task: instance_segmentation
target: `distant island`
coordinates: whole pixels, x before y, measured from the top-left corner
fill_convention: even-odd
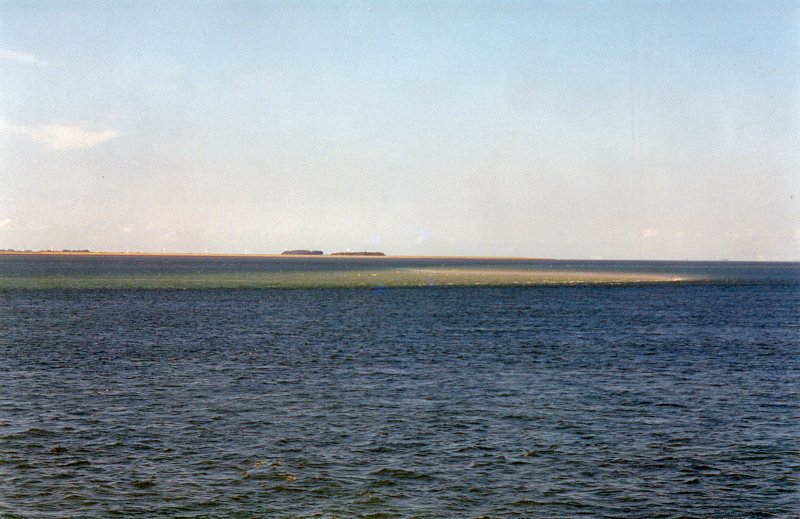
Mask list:
[[[67,249],[55,250],[51,249],[45,250],[33,250],[27,249],[23,250],[19,250],[11,248],[4,249],[0,249],[0,253],[91,253],[90,249]]]
[[[386,256],[386,254],[382,252],[370,251],[360,251],[356,252],[335,252],[330,254],[330,256]],[[324,251],[318,250],[298,249],[296,250],[287,250],[282,252],[281,255],[324,255]]]
[[[264,254],[248,254],[245,250],[244,254],[238,253],[224,253],[166,252],[123,251],[119,252],[101,251],[94,251],[87,249],[62,249],[32,250],[28,249],[22,250],[10,248],[0,248],[0,255],[32,254],[37,255],[129,255],[148,256],[242,256],[275,257],[280,255],[291,256],[323,256],[328,257],[332,256],[361,257],[386,257],[384,252],[375,251],[337,252],[326,254],[321,250],[303,249],[286,250],[278,254],[274,253]]]
[[[319,250],[311,250],[302,249],[298,250],[288,250],[281,253],[283,255],[323,255],[323,251]]]
[[[381,252],[359,251],[361,252],[337,252],[330,254],[336,256],[385,256],[385,253]]]

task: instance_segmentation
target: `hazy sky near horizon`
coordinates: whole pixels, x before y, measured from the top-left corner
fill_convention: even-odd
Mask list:
[[[0,2],[0,248],[226,252],[278,252],[290,248],[380,250],[390,254],[504,255],[566,258],[800,260],[800,1],[719,1],[427,2],[17,1]]]

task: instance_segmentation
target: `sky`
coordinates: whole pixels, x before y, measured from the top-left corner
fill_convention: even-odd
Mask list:
[[[4,1],[0,3],[0,248],[170,252],[273,253],[287,249],[370,250],[413,255],[493,255],[558,258],[737,260],[800,260],[800,1],[308,1]]]

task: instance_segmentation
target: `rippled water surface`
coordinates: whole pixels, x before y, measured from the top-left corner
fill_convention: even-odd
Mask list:
[[[790,517],[800,509],[800,292],[795,265],[778,265],[769,277],[750,275],[745,283],[702,282],[677,285],[388,289],[0,290],[0,515],[27,517],[97,516],[472,517],[667,516]],[[719,265],[728,280],[742,279],[748,267]],[[12,275],[32,275],[17,265]],[[695,271],[713,267],[694,263]]]

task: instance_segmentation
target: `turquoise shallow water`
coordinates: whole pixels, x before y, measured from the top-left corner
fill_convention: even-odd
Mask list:
[[[796,265],[739,264],[691,264],[711,281],[672,285],[385,289],[3,290],[0,301],[0,514],[23,517],[84,516],[481,517],[648,516],[787,517],[800,507],[797,490],[800,474],[800,322]],[[101,271],[236,269],[228,263],[124,264],[4,265],[3,275],[71,274]],[[245,268],[269,268],[245,261]]]

